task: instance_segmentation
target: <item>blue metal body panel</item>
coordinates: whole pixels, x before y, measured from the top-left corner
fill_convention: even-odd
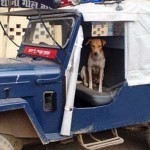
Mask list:
[[[137,86],[129,87],[126,82],[123,87],[122,87],[114,100],[111,104],[103,106],[101,106],[93,108],[75,108],[74,110],[73,117],[72,130],[74,133],[83,132],[93,132],[105,130],[120,127],[141,123],[146,121],[150,121],[150,95],[149,88],[150,90],[150,85]]]
[[[36,131],[39,136],[39,137],[43,143],[43,144],[47,144],[49,142],[47,138],[46,138],[44,133],[34,114],[30,106],[27,102],[27,101],[21,98],[12,98],[8,99],[1,99],[0,102],[0,107],[1,111],[0,109],[1,113],[2,111],[6,111],[20,109],[24,109],[28,116],[32,124]]]
[[[4,66],[0,66],[0,71],[4,74],[0,76],[0,103],[3,103],[0,106],[0,112],[5,111],[17,109],[24,109],[32,123],[43,144],[47,144],[49,142],[69,138],[64,136],[60,136],[60,132],[63,114],[65,97],[64,94],[66,91],[64,86],[65,82],[63,82],[65,74],[65,71],[68,65],[69,60],[71,55],[75,40],[77,35],[81,20],[81,16],[77,18],[74,26],[70,40],[66,47],[63,50],[59,49],[57,55],[61,63],[61,65],[57,63],[52,63],[52,60],[49,61],[49,64],[43,60],[37,60],[34,62],[30,56],[27,56],[20,58],[19,62],[12,60],[13,62],[7,59],[7,63],[3,62]],[[53,111],[44,111],[43,104],[43,94],[47,91],[52,91],[56,92],[57,106],[57,110],[52,112]],[[19,50],[19,53],[22,53],[25,46],[22,44]],[[9,101],[9,105],[5,104]]]

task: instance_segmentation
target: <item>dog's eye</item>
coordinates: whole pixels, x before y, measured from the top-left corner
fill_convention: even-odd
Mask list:
[[[95,48],[95,45],[92,45],[93,48]]]
[[[100,47],[102,46],[97,46]]]

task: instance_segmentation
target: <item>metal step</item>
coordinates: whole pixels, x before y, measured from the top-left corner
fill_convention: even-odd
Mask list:
[[[78,137],[77,137],[80,144],[82,146],[86,149],[89,150],[95,150],[106,147],[120,144],[124,142],[124,139],[120,138],[122,137],[119,137],[116,129],[113,129],[112,132],[114,136],[115,137],[105,140],[100,140],[94,137],[93,135],[89,134],[89,135],[95,142],[85,144],[83,140],[83,138],[82,134],[78,135]]]

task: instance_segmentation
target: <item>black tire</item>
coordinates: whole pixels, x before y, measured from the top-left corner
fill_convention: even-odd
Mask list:
[[[0,135],[0,150],[14,150],[14,149],[7,139]]]
[[[150,148],[150,124],[148,124],[147,133],[147,142]]]

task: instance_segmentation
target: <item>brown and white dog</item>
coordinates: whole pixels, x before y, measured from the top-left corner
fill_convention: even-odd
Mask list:
[[[81,73],[81,77],[83,80],[83,84],[86,86],[90,85],[89,86],[90,89],[93,89],[93,86],[97,84],[99,84],[99,92],[102,93],[102,85],[104,73],[105,62],[105,58],[104,53],[102,47],[103,49],[103,47],[106,43],[106,41],[102,39],[89,39],[85,45],[90,44],[91,51],[88,58],[88,69],[84,66],[82,68]],[[85,70],[89,70],[88,71],[88,73],[86,73],[87,71]]]

